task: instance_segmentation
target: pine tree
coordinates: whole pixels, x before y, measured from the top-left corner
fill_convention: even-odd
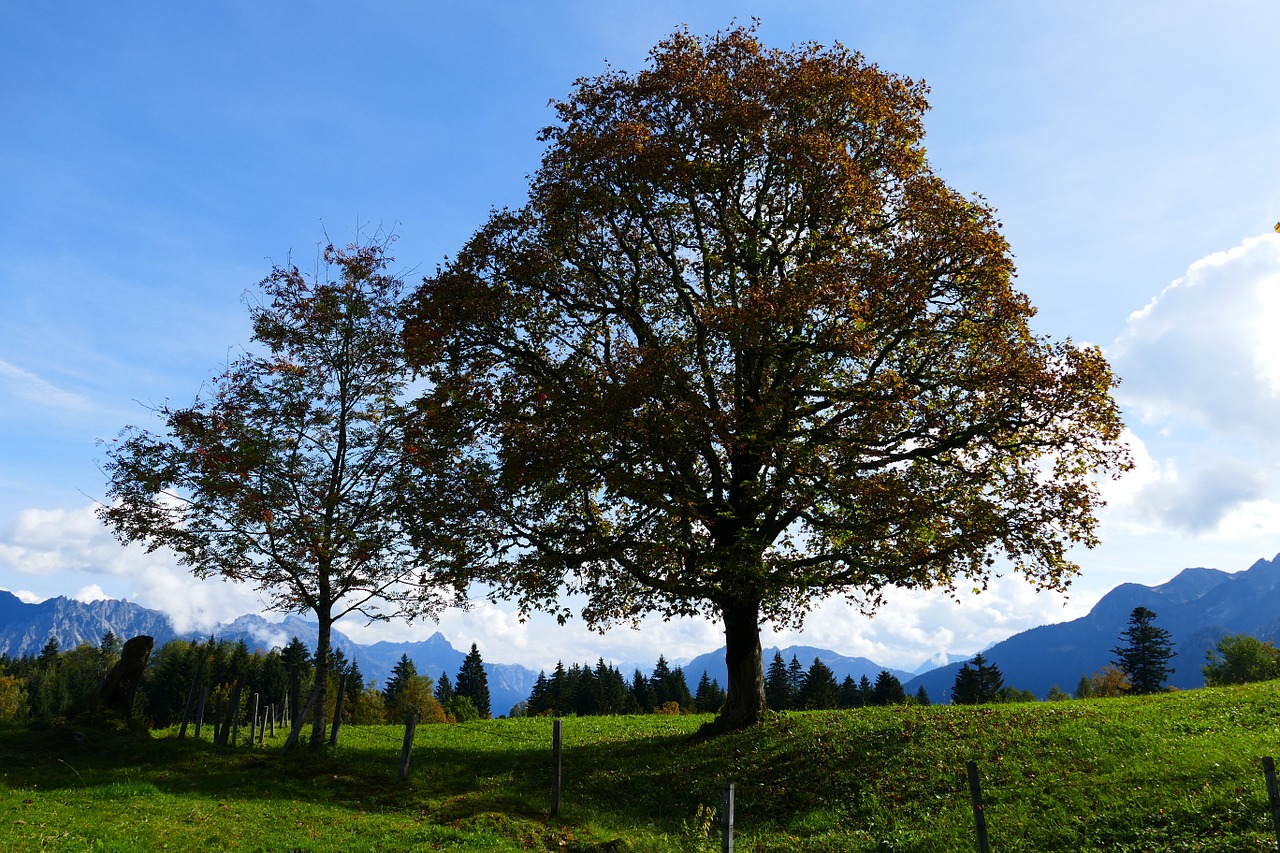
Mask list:
[[[454,687],[454,695],[465,696],[471,700],[480,718],[487,719],[491,718],[490,696],[486,673],[485,673],[481,656],[474,642],[458,673]]]
[[[860,707],[870,706],[876,704],[875,699],[874,688],[867,675],[863,674],[859,681]]]
[[[108,630],[103,636],[99,646],[99,650],[108,666],[112,666],[119,658],[123,647],[123,643],[113,631]]]
[[[1173,651],[1170,632],[1151,623],[1157,614],[1145,607],[1139,605],[1131,612],[1128,628],[1120,634],[1127,644],[1111,649],[1116,656],[1112,663],[1126,675],[1130,684],[1129,692],[1137,694],[1149,694],[1162,690],[1169,675],[1176,671],[1168,665],[1169,660],[1177,654]]]
[[[307,647],[296,635],[282,650],[281,657],[288,678],[291,718],[290,722],[295,721],[305,707],[306,699],[302,695],[304,683],[312,673],[311,656]]]
[[[384,703],[388,713],[399,716],[402,711],[400,699],[402,694],[407,690],[411,682],[417,675],[416,665],[408,658],[407,654],[403,654],[394,668],[383,692],[384,696]]]
[[[544,671],[540,671],[538,676],[532,688],[531,693],[527,701],[527,716],[537,716],[550,710],[549,695],[549,682]]]
[[[668,696],[667,702],[675,701],[681,710],[691,710],[694,705],[693,696],[689,690],[687,681],[684,675],[682,667],[677,666],[671,671],[666,692]]]
[[[837,707],[839,700],[839,690],[833,672],[819,659],[815,657],[813,663],[805,675],[800,693],[799,706],[805,709],[814,710],[828,709]]]
[[[438,703],[443,707],[447,707],[454,694],[454,689],[448,677],[447,673],[442,672],[439,681],[435,686],[433,694]]]
[[[904,688],[900,680],[886,670],[882,670],[877,677],[873,692],[874,704],[881,706],[903,704],[906,699]]]
[[[921,685],[918,689],[915,695],[916,703],[921,706],[927,706],[931,705],[931,700],[924,685]]]
[[[862,695],[858,685],[851,675],[847,675],[840,686],[839,695],[839,707],[845,709],[860,707],[863,705]]]
[[[724,691],[715,680],[710,679],[708,672],[704,670],[698,685],[694,700],[696,710],[700,713],[717,713],[724,699]]]
[[[800,706],[800,695],[803,688],[805,670],[794,653],[792,658],[787,667],[787,681],[790,707],[797,710]]]
[[[988,662],[980,652],[972,661],[964,664],[955,677],[951,695],[953,704],[975,705],[996,702],[1003,684],[1003,677],[998,667]]]
[[[638,667],[634,672],[629,690],[638,713],[648,713],[654,710],[655,704],[653,693],[649,681]]]
[[[788,710],[791,706],[791,698],[787,674],[787,667],[780,652],[776,652],[769,666],[765,681],[765,693],[768,707],[776,711]]]

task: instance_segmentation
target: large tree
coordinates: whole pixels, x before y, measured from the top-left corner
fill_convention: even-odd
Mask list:
[[[209,382],[193,404],[184,408],[158,407],[163,434],[129,426],[107,449],[108,501],[98,513],[123,542],[143,542],[148,549],[168,548],[199,577],[217,576],[253,584],[275,610],[313,614],[318,622],[312,746],[323,744],[331,630],[334,620],[354,612],[373,619],[434,612],[458,591],[436,583],[426,549],[413,547],[398,514],[409,471],[404,464],[404,391],[408,376],[402,349],[401,280],[387,273],[383,243],[326,248],[314,274],[306,275],[295,266],[277,267],[261,284],[261,298],[249,304],[254,338],[266,351],[245,353]]]
[[[490,565],[489,577],[524,604],[568,614],[559,591],[584,595],[583,615],[591,624],[705,614],[724,624],[729,687],[718,728],[751,724],[766,708],[759,633],[763,622],[798,625],[814,601],[838,593],[869,613],[890,587],[982,586],[997,568],[1020,572],[1040,587],[1060,589],[1076,571],[1067,549],[1095,543],[1096,472],[1128,465],[1109,367],[1097,349],[1035,336],[1028,325],[1034,309],[1011,285],[1013,263],[991,207],[949,188],[931,170],[922,145],[926,86],[882,71],[840,46],[767,50],[750,29],[737,28],[704,39],[679,30],[652,50],[647,70],[582,79],[556,109],[560,122],[541,132],[547,150],[522,208],[495,212],[452,261],[422,283],[407,328],[410,354],[434,383],[418,404],[422,428],[471,436],[471,449],[450,468],[423,466],[424,485],[451,475],[473,549],[466,557]]]

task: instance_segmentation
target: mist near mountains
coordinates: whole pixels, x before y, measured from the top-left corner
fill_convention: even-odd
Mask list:
[[[1082,618],[1026,630],[982,651],[989,662],[1000,668],[1005,684],[1045,697],[1054,685],[1070,693],[1081,676],[1091,674],[1110,663],[1133,608],[1143,606],[1157,613],[1155,623],[1171,632],[1176,654],[1169,684],[1182,690],[1203,686],[1202,668],[1206,653],[1225,635],[1243,633],[1265,640],[1280,640],[1280,558],[1280,554],[1234,574],[1211,568],[1188,568],[1160,586],[1123,584],[1110,591]],[[119,599],[85,603],[59,596],[33,605],[0,590],[0,653],[14,657],[37,654],[52,636],[64,651],[84,642],[96,645],[108,630],[123,638],[144,634],[152,636],[158,646],[171,639],[204,639],[206,632],[176,632],[165,614]],[[438,679],[442,673],[454,678],[466,655],[438,631],[424,641],[358,644],[335,629],[333,646],[358,663],[364,676],[382,686],[403,654],[412,659],[419,673]],[[788,663],[793,656],[807,669],[816,657],[822,660],[840,682],[847,676],[872,680],[885,668],[902,682],[909,695],[923,686],[933,702],[948,702],[956,673],[966,659],[955,655],[952,663],[917,674],[880,665],[866,658],[844,656],[830,650],[805,646],[764,649],[765,665],[779,652]],[[317,625],[292,614],[275,623],[256,615],[247,615],[213,629],[218,639],[244,640],[251,650],[281,647],[295,636],[314,649]],[[493,709],[498,716],[529,696],[538,673],[518,664],[485,662]],[[697,656],[684,664],[678,661],[692,692],[704,671],[723,686],[727,680],[723,648]],[[593,664],[599,656],[585,650],[578,658],[563,663]],[[635,663],[619,664],[628,679]],[[656,661],[638,666],[647,675]]]

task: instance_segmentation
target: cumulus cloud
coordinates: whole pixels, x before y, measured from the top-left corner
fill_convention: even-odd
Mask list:
[[[71,509],[27,509],[20,511],[13,525],[0,534],[0,568],[65,584],[64,588],[79,588],[76,599],[93,600],[84,596],[124,598],[170,615],[177,630],[203,630],[246,613],[261,612],[263,604],[250,588],[217,580],[199,581],[178,564],[173,554],[162,550],[148,554],[141,546],[121,546],[96,517],[94,505]]]
[[[1123,382],[1116,394],[1126,409],[1133,431],[1127,435],[1137,467],[1116,484],[1103,484],[1109,505],[1103,521],[1129,533],[1203,536],[1251,535],[1263,543],[1279,526],[1275,456],[1280,414],[1280,235],[1247,238],[1238,247],[1202,258],[1128,320],[1125,330],[1106,351]]]
[[[97,584],[91,584],[82,588],[72,596],[73,599],[85,603],[89,603],[96,601],[109,599],[111,597]]]
[[[800,644],[825,647],[844,655],[865,657],[883,665],[912,670],[927,660],[944,661],[947,655],[970,655],[1022,631],[1045,624],[1068,620],[1084,614],[1095,601],[1038,591],[1018,575],[994,578],[985,591],[977,592],[962,589],[954,599],[937,591],[889,590],[884,606],[868,619],[840,599],[829,599],[818,606],[807,618],[802,632],[778,631],[765,639],[766,646]]]
[[[1269,445],[1277,440],[1276,422],[1280,422],[1280,280],[1280,235],[1266,235],[1245,240],[1240,246],[1208,256],[1192,264],[1185,275],[1168,286],[1146,306],[1129,317],[1125,330],[1107,351],[1123,382],[1117,395],[1126,408],[1148,423],[1163,426],[1182,421],[1217,431],[1244,432]]]

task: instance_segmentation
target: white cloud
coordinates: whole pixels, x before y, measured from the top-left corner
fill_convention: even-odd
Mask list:
[[[161,550],[149,554],[140,545],[122,546],[96,517],[94,505],[71,509],[26,509],[20,512],[11,528],[0,535],[0,568],[41,577],[66,589],[76,583],[82,591],[74,596],[85,601],[84,594],[126,599],[169,614],[178,630],[203,630],[246,613],[257,613],[263,609],[260,599],[250,588],[217,580],[199,581],[178,564],[174,554]]]
[[[96,601],[109,599],[111,597],[97,584],[91,584],[82,588],[71,597],[75,600],[85,603]]]
[[[1200,259],[1145,307],[1131,315],[1124,331],[1107,351],[1123,382],[1117,394],[1126,409],[1139,415],[1144,422],[1163,427],[1188,423],[1218,432],[1248,435],[1268,446],[1277,442],[1276,424],[1280,421],[1280,280],[1280,235],[1266,235],[1244,240],[1241,246]]]
[[[825,647],[844,655],[866,657],[883,665],[912,670],[927,659],[940,659],[949,654],[970,655],[1019,632],[1044,624],[1064,621],[1084,614],[1095,601],[1038,591],[1018,575],[993,578],[986,591],[975,593],[962,589],[954,599],[938,591],[890,590],[883,607],[868,619],[841,600],[829,599],[818,606],[806,619],[803,632],[782,631],[765,638],[765,645],[801,644]]]
[[[84,396],[61,389],[36,374],[18,367],[0,358],[0,391],[28,403],[65,409],[82,410],[90,408],[90,401]]]

